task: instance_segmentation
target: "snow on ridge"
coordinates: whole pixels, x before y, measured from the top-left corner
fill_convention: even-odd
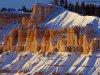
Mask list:
[[[47,18],[50,20],[45,21],[43,24],[45,27],[59,29],[66,27],[69,28],[67,27],[75,26],[79,26],[84,27],[88,24],[91,24],[99,35],[100,31],[100,18],[99,17],[91,16],[85,16],[78,14],[74,12],[72,12],[60,7],[57,7],[60,9],[58,11],[51,15],[49,15],[51,16]],[[52,17],[54,18],[49,18]]]
[[[22,14],[30,14],[32,13],[21,11],[17,11],[10,10],[6,11],[2,11],[2,13],[0,10],[0,14],[19,14],[17,15]]]
[[[3,27],[3,29],[0,29],[0,36],[9,35],[10,35],[11,30],[17,28],[19,26],[19,22],[13,22],[9,24],[8,25]],[[0,44],[3,44],[4,42],[4,38],[1,38],[0,40]]]
[[[0,57],[0,60],[3,56],[4,61],[2,62],[5,62],[5,65],[1,64],[3,68],[3,69],[18,70],[23,70],[30,71],[26,74],[33,74],[38,71],[42,71],[48,74],[51,74],[51,72],[60,72],[61,74],[62,75],[65,73],[76,73],[74,74],[83,73],[85,75],[89,74],[88,75],[94,74],[94,75],[99,73],[100,71],[98,70],[100,67],[100,55],[99,53],[95,53],[90,57],[87,55],[80,55],[80,53],[74,53],[62,52],[58,52],[53,55],[47,56],[43,56],[42,54],[36,53],[30,53],[26,52],[28,53],[23,52],[19,53],[13,52],[7,52],[3,53]],[[9,60],[13,61],[8,63],[6,62],[10,59],[8,58],[12,58]],[[56,65],[64,65],[62,66],[56,67],[58,66]],[[1,66],[0,69],[2,69]],[[17,72],[16,75],[18,74]],[[17,54],[17,58],[16,56]],[[16,57],[13,57],[14,56]]]

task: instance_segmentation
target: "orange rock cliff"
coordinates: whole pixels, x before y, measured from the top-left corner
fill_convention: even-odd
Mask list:
[[[33,11],[31,16],[29,17],[31,18],[23,17],[22,20],[22,25],[19,26],[18,29],[13,29],[11,32],[10,36],[6,36],[5,34],[4,39],[3,51],[9,51],[7,50],[16,51],[25,51],[34,52],[38,52],[40,51],[44,53],[48,52],[50,53],[57,52],[61,51],[59,52],[81,52],[82,54],[86,54],[90,53],[92,54],[100,48],[100,40],[98,39],[94,39],[95,36],[96,38],[95,32],[94,34],[94,30],[92,27],[89,32],[86,26],[85,31],[85,32],[83,35],[81,29],[83,28],[79,27],[72,27],[59,30],[53,29],[39,29],[39,25],[41,25],[41,23],[45,21],[51,13],[53,13],[57,11],[57,8],[55,6],[51,5],[45,5],[37,4],[33,6]]]

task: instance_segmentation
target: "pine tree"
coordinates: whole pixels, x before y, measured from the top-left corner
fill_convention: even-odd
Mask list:
[[[72,11],[74,11],[74,4],[71,4],[71,1],[69,5],[69,10]]]
[[[75,4],[71,4],[71,11],[74,11],[75,10],[74,5]]]
[[[54,0],[54,4],[56,5],[60,4],[58,2],[58,0]]]
[[[64,6],[64,0],[60,0],[60,5],[63,6]]]
[[[26,7],[24,5],[21,10],[24,11],[26,11]]]
[[[68,8],[69,6],[69,10],[71,10],[71,5],[72,5],[70,1]]]
[[[63,7],[68,8],[68,1],[66,0],[65,2],[65,6]]]
[[[32,9],[29,9],[28,12],[32,12]]]
[[[100,6],[98,6],[99,14],[98,16],[100,17]]]
[[[82,2],[81,7],[81,14],[83,14],[84,16],[85,12],[85,2]]]
[[[18,10],[19,11],[21,11],[20,7]]]
[[[7,11],[7,8],[2,8],[1,11]]]
[[[90,15],[94,15],[95,11],[94,12],[95,8],[93,4],[90,4]]]
[[[52,0],[50,2],[50,4],[54,4],[54,1]]]
[[[99,7],[96,7],[95,12],[95,16],[99,16],[100,11],[99,13]]]
[[[85,8],[85,11],[86,15],[90,15],[90,5],[88,3]]]
[[[80,12],[80,7],[78,2],[76,2],[75,8],[75,12],[78,13]]]

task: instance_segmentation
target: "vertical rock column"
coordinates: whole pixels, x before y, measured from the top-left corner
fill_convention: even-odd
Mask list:
[[[18,30],[17,29],[13,29],[10,34],[10,39],[9,37],[10,45],[10,50],[13,50],[14,52],[16,44],[18,36]]]
[[[44,35],[42,39],[41,48],[42,52],[46,52],[47,49],[48,51],[47,46],[49,40],[50,34],[50,32],[47,28],[44,33]]]
[[[83,35],[81,33],[79,36],[78,43],[78,47],[80,48],[77,48],[79,52],[83,52]]]
[[[28,24],[28,18],[27,17],[23,17],[22,20],[22,25],[23,25],[27,26]]]
[[[34,29],[34,36],[32,40],[33,40],[31,44],[32,44],[31,47],[32,48],[32,52],[38,52],[39,50],[39,43],[38,43],[39,31],[36,29]]]
[[[10,45],[9,38],[8,36],[4,35],[4,41],[3,48],[3,52],[8,51],[10,49]]]
[[[17,51],[23,51],[24,49],[25,42],[26,40],[27,32],[26,31],[22,29],[18,29],[18,40],[16,48]]]
[[[83,53],[81,54],[88,54],[89,52],[89,44],[88,35],[86,33],[83,37]]]
[[[46,42],[45,37],[42,38],[41,49],[44,54],[46,51]]]
[[[50,29],[50,33],[49,42],[48,52],[53,53],[54,51],[54,42],[53,44],[54,36],[54,30]]]
[[[68,29],[67,32],[67,46],[69,50],[68,51],[72,52],[76,50],[77,43],[78,41],[77,36],[73,27],[72,27]]]
[[[57,43],[57,50],[61,52],[65,52],[65,46],[63,41],[61,37],[60,38]]]
[[[97,49],[96,45],[97,47],[96,42],[95,40],[92,40],[90,44],[90,49],[89,53],[91,54],[95,53],[93,52]]]
[[[31,50],[31,30],[29,28],[27,31],[27,35],[26,39],[25,46],[24,50],[29,51]]]

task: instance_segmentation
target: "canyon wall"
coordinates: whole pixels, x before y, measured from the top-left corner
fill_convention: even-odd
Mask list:
[[[0,14],[0,27],[6,26],[8,24],[16,21],[21,22],[22,17],[26,16],[29,17],[29,14]]]
[[[43,22],[47,20],[48,16],[52,15],[50,14],[56,12],[58,8],[52,5],[43,5],[39,3],[35,4],[37,5],[34,5],[32,9],[33,9],[32,13],[30,17],[30,18],[23,17],[22,20],[22,25],[25,25],[30,27],[31,26],[38,26]]]
[[[10,36],[4,36],[4,40],[3,51],[13,50],[14,51],[23,51],[36,52],[40,52],[38,51],[45,53],[61,52],[81,52],[83,54],[88,54],[88,53],[92,54],[98,49],[100,49],[100,39],[93,39],[96,37],[95,34],[94,28],[90,28],[86,27],[85,28],[84,27],[85,31],[83,35],[82,28],[80,27],[75,27],[65,28],[60,30],[54,29],[42,29],[37,26],[40,26],[42,22],[46,21],[48,17],[49,16],[56,11],[57,11],[57,8],[55,6],[51,5],[45,5],[37,4],[33,6],[33,11],[29,18],[26,16],[22,18],[22,23],[17,29],[13,29],[10,34]]]
[[[75,28],[73,26],[72,28],[68,28],[63,30],[50,29],[46,29],[44,32],[44,34],[40,34],[40,30],[36,29],[30,29],[26,30],[24,29],[20,29],[20,28],[16,30],[16,29],[12,31],[9,37],[7,36],[5,36],[4,45],[4,51],[8,50],[23,51],[35,52],[39,52],[40,51],[44,53],[45,53],[49,52],[47,53],[60,52],[58,51],[63,52],[81,52],[83,54],[88,54],[88,53],[92,54],[98,49],[100,49],[100,41],[99,39],[95,40],[92,38],[91,40],[88,33],[90,32],[88,32],[83,35],[78,33],[82,33],[80,32],[76,32]]]

